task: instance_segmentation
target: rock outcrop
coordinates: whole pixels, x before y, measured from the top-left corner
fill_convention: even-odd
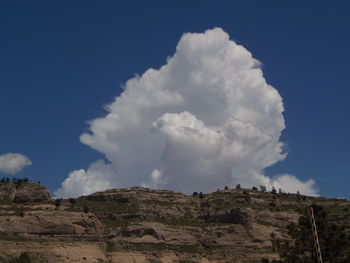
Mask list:
[[[272,232],[280,238],[289,238],[286,232],[286,226],[291,222],[297,221],[301,211],[313,203],[327,207],[333,220],[347,226],[350,226],[350,201],[339,199],[308,197],[292,194],[277,194],[246,190],[220,190],[210,194],[190,196],[165,190],[153,190],[138,187],[100,192],[74,199],[64,200],[58,203],[49,198],[47,189],[37,184],[26,184],[16,188],[15,184],[0,184],[0,249],[0,260],[26,251],[33,257],[40,258],[40,262],[58,263],[79,262],[98,262],[125,263],[129,262],[150,263],[176,263],[183,262],[194,263],[259,262],[262,258],[277,259],[278,255],[272,250],[271,237]]]
[[[78,235],[76,236],[85,235],[93,235],[100,236],[102,227],[101,224],[94,214],[88,214],[76,212],[69,212],[57,210],[41,211],[27,211],[25,212],[21,211],[22,215],[9,215],[0,217],[0,232],[7,233],[25,233],[29,235],[45,235],[49,236],[60,235]]]
[[[50,200],[50,194],[48,189],[43,185],[25,181],[20,183],[0,183],[0,196],[4,199],[8,199],[20,204],[41,203]]]

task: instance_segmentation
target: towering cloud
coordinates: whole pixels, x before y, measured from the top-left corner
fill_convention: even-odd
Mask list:
[[[1,154],[0,157],[0,172],[10,174],[14,174],[21,171],[24,167],[32,164],[31,160],[26,156],[22,154],[16,153],[8,153],[6,154]]]
[[[85,187],[82,193],[88,193],[94,190],[102,190],[108,187],[123,187],[137,185],[170,189],[187,193],[194,191],[210,191],[239,183],[244,186],[261,185],[280,187],[293,192],[298,190],[307,194],[315,194],[314,181],[302,182],[292,175],[285,175],[269,178],[263,174],[264,169],[285,158],[283,144],[280,140],[281,132],[285,128],[282,99],[276,89],[266,83],[259,62],[243,47],[230,40],[228,34],[218,27],[199,34],[188,33],[183,35],[178,44],[174,55],[159,69],[149,69],[141,76],[134,77],[126,82],[123,93],[106,107],[107,113],[105,117],[96,119],[90,122],[90,132],[81,135],[81,142],[104,154],[110,163],[100,163],[99,167],[104,173],[90,172],[92,168],[72,172],[57,193],[62,196],[71,194],[77,181],[80,187]],[[90,185],[96,186],[91,190]]]

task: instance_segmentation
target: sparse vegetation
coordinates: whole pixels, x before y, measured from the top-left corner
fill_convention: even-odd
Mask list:
[[[204,196],[202,192],[199,193],[199,197],[201,200]]]
[[[275,234],[271,234],[274,250],[279,253],[281,260],[271,262],[276,263],[300,263],[317,262],[311,224],[309,216],[306,211],[299,219],[298,223],[290,223],[287,228],[289,236],[293,239],[291,241],[278,239]],[[350,261],[350,236],[348,236],[343,226],[336,224],[330,222],[328,214],[325,209],[316,205],[312,205],[315,212],[315,219],[318,230],[318,236],[322,253],[323,262],[330,263],[341,263]]]
[[[20,234],[15,232],[0,232],[0,240],[11,241],[29,241],[32,239],[27,238]]]
[[[277,189],[276,191],[275,187],[272,187],[271,192],[273,194],[277,194]]]
[[[197,262],[192,260],[186,259],[181,259],[180,258],[179,263],[197,263]]]
[[[56,208],[56,209],[61,206],[62,200],[61,198],[57,198],[56,200],[55,198],[54,204]]]
[[[13,183],[17,185],[18,186],[19,186],[23,183],[25,183],[30,182],[28,178],[24,178],[10,177],[2,177],[0,181],[1,184],[9,183]]]
[[[18,257],[14,256],[5,258],[5,257],[0,258],[0,262],[7,263],[45,263],[48,261],[38,255],[31,254],[27,252],[22,252]]]
[[[74,206],[76,204],[76,200],[73,198],[69,198],[68,200],[70,204]]]
[[[115,246],[115,245],[111,247],[112,251],[164,251],[168,250],[177,252],[178,253],[194,253],[203,252],[203,248],[199,246],[189,245],[176,245],[164,243],[126,243],[121,247]]]
[[[29,263],[33,262],[33,261],[27,252],[22,252],[19,256],[18,258],[13,258],[8,262],[11,263]]]
[[[104,242],[108,253],[115,251],[128,251],[151,252],[155,254],[149,258],[157,260],[159,252],[172,251],[184,256],[180,262],[191,262],[191,255],[206,257],[220,255],[228,262],[238,256],[244,258],[244,255],[254,255],[258,253],[267,260],[273,255],[272,247],[264,244],[264,238],[259,237],[259,231],[253,232],[256,227],[263,229],[273,229],[278,234],[273,238],[282,244],[286,240],[282,238],[283,228],[289,220],[293,221],[297,213],[301,213],[305,208],[313,202],[324,206],[329,216],[330,221],[345,224],[350,230],[350,204],[347,200],[313,197],[307,197],[301,201],[304,196],[300,195],[301,200],[297,201],[298,195],[272,191],[259,191],[256,187],[251,190],[240,187],[238,191],[233,190],[227,191],[222,190],[209,194],[204,194],[200,192],[194,192],[193,197],[169,191],[163,191],[140,188],[109,190],[104,193],[85,197],[45,201],[45,207],[20,204],[4,199],[0,200],[1,211],[0,216],[7,216],[13,219],[21,221],[21,215],[31,220],[36,211],[52,211],[54,215],[61,216],[65,213],[70,218],[70,211],[77,219],[62,228],[65,232],[63,236],[59,236],[54,228],[53,234],[45,233],[47,241],[34,234],[24,235],[13,232],[0,232],[0,240],[11,242],[49,242],[53,240],[61,242],[78,242],[82,240]],[[167,240],[183,239],[191,240],[193,245],[175,245]],[[263,261],[256,256],[239,262],[259,263]],[[93,233],[92,228],[103,225],[96,237]],[[155,241],[139,243],[142,239],[147,240],[151,238]],[[78,231],[73,234],[68,234],[73,227]],[[221,244],[220,240],[233,243],[229,245]],[[167,235],[176,235],[168,238]]]
[[[84,206],[83,209],[84,213],[88,213],[89,212],[89,208],[86,206]]]

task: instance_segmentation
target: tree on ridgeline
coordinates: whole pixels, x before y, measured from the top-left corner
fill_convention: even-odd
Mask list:
[[[272,194],[276,194],[277,192],[276,188],[274,187],[272,187],[271,192]]]
[[[205,196],[204,195],[200,190],[199,194],[199,198],[201,199]]]

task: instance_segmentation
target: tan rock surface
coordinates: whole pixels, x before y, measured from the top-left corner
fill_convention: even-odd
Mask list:
[[[104,249],[100,244],[92,243],[82,243],[84,242],[76,243],[53,242],[47,243],[25,242],[0,242],[0,246],[6,254],[17,255],[24,251],[34,255],[38,254],[42,255],[44,259],[51,263],[68,263],[72,262],[83,263],[91,263],[106,262],[107,260]]]
[[[94,214],[87,214],[75,212],[57,211],[53,211],[36,211],[24,212],[23,216],[10,215],[8,216],[0,216],[0,232],[8,232],[23,233],[41,235],[101,235],[101,224]]]
[[[297,221],[301,211],[311,204],[316,203],[326,206],[330,212],[330,216],[337,222],[350,226],[350,201],[337,199],[306,197],[289,194],[275,194],[244,190],[222,190],[202,196],[190,196],[163,190],[154,190],[138,187],[101,192],[72,200],[63,200],[57,208],[52,200],[48,198],[44,201],[24,204],[14,202],[17,191],[15,184],[0,184],[0,256],[18,255],[25,251],[42,257],[49,263],[87,262],[98,263],[130,263],[164,263],[195,262],[199,263],[258,262],[263,258],[274,259],[279,257],[272,251],[271,236],[272,231],[277,237],[287,238],[286,227],[289,223]],[[36,192],[41,186],[32,186],[36,189],[31,191],[29,183],[23,191]]]
[[[0,183],[0,197],[8,198],[8,199],[12,200],[17,203],[27,204],[28,203],[33,203],[44,202],[50,200],[50,196],[49,191],[46,187],[40,184],[36,184],[31,182],[24,182],[20,183]]]

